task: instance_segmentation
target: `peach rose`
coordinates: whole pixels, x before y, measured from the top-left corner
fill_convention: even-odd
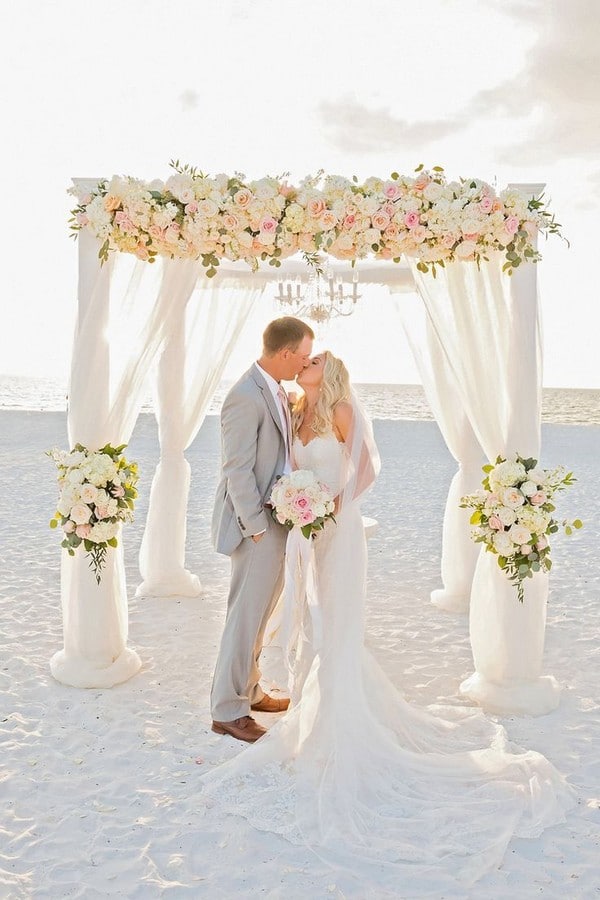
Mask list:
[[[384,231],[390,222],[390,217],[382,210],[380,210],[372,216],[372,225],[379,230]]]
[[[235,194],[233,198],[236,205],[243,209],[245,209],[252,201],[253,197],[250,191],[244,188],[240,188]]]
[[[75,530],[77,536],[82,539],[88,538],[91,532],[91,526],[88,522],[87,524],[78,525]]]
[[[306,207],[309,215],[315,217],[320,216],[325,209],[325,203],[322,199],[318,198],[311,198],[308,203]]]
[[[107,194],[104,198],[104,207],[106,211],[111,212],[117,210],[121,205],[121,198],[111,194]]]

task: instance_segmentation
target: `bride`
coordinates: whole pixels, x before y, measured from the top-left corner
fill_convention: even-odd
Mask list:
[[[336,492],[336,516],[309,546],[314,578],[298,570],[293,553],[287,564],[283,617],[287,658],[291,667],[292,705],[262,739],[202,777],[203,795],[217,806],[247,818],[256,828],[280,834],[292,842],[307,845],[328,862],[401,889],[401,877],[422,877],[430,890],[469,885],[501,862],[511,836],[535,837],[547,826],[564,821],[564,812],[572,805],[571,790],[563,778],[542,755],[510,746],[503,728],[486,718],[481,711],[454,707],[427,711],[406,703],[364,646],[367,549],[359,502],[379,472],[379,457],[370,426],[352,390],[344,363],[328,351],[315,356],[297,379],[304,393],[293,409],[295,467],[309,469]]]

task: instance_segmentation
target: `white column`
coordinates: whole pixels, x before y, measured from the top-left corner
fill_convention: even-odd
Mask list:
[[[118,549],[108,548],[101,584],[97,584],[85,554],[79,551],[72,557],[63,549],[61,560],[61,602],[63,617],[64,647],[51,658],[50,667],[53,677],[65,684],[77,687],[109,687],[126,680],[139,670],[141,661],[137,654],[126,646],[128,631],[128,609],[122,544],[120,533]],[[68,425],[70,448],[77,442],[95,450],[116,437],[105,433],[110,411],[109,371],[110,359],[108,329],[110,302],[111,263],[101,266],[98,257],[99,242],[84,229],[78,236],[78,320],[74,341],[69,398]],[[88,179],[73,179],[78,187],[84,187]],[[89,405],[93,400],[94,408],[91,416]],[[90,331],[96,336],[90,341]],[[94,327],[90,328],[91,315]]]

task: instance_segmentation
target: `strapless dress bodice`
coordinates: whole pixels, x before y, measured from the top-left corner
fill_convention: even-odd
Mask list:
[[[294,456],[297,467],[312,471],[320,481],[324,482],[336,496],[340,492],[342,479],[343,444],[339,442],[333,433],[317,436],[305,445],[296,437],[293,444]]]

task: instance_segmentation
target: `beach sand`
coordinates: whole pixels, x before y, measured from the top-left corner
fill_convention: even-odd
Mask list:
[[[208,694],[223,621],[229,562],[210,549],[209,526],[218,466],[218,419],[209,416],[187,455],[194,473],[189,508],[187,565],[203,581],[204,595],[196,599],[134,599],[139,577],[136,565],[152,473],[158,454],[155,423],[148,415],[139,419],[127,456],[140,462],[142,479],[136,521],[124,532],[130,605],[130,645],[140,653],[144,667],[134,679],[110,690],[78,690],[56,683],[49,673],[48,660],[62,646],[59,583],[59,537],[47,528],[56,500],[55,469],[42,452],[52,446],[66,446],[65,413],[0,412],[0,605],[2,636],[0,655],[0,896],[8,898],[264,898],[377,898],[389,896],[356,873],[334,871],[311,852],[250,828],[242,819],[205,817],[197,786],[200,771],[245,749],[237,741],[211,733]],[[587,525],[576,538],[559,537],[554,544],[544,672],[555,675],[563,689],[559,709],[543,718],[502,718],[511,741],[545,754],[574,786],[579,802],[564,824],[547,830],[539,839],[511,841],[502,864],[468,892],[458,888],[443,898],[600,898],[600,491],[600,427],[546,425],[543,430],[543,466],[563,463],[573,469],[579,482],[559,499],[558,516],[582,517]],[[362,510],[380,523],[369,542],[370,560],[367,643],[390,677],[410,702],[464,704],[457,694],[459,684],[472,670],[467,617],[444,614],[429,602],[430,591],[438,586],[442,517],[447,487],[456,468],[434,422],[378,421],[374,424],[383,462],[381,477]],[[427,885],[416,878],[398,885],[395,897],[409,900],[427,895]],[[276,649],[269,649],[265,662],[266,688],[282,677]]]

